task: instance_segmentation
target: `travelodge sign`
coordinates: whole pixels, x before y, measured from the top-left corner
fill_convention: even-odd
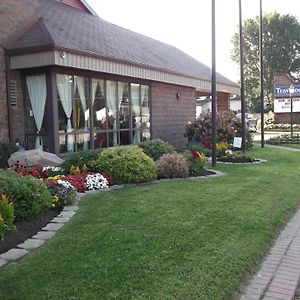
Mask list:
[[[292,97],[296,96],[300,96],[300,84],[297,84],[293,85],[289,85],[279,86],[275,86],[274,93],[275,97],[288,97],[292,96]],[[291,95],[290,91],[291,87],[294,88],[293,92]]]

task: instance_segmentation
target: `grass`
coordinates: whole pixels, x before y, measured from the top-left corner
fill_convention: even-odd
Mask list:
[[[40,249],[17,263],[9,266],[0,271],[0,299],[226,299],[231,298],[248,272],[256,268],[277,234],[299,203],[300,186],[296,183],[300,170],[299,159],[300,153],[268,148],[254,150],[255,156],[269,160],[266,164],[246,165],[219,165],[217,169],[226,172],[226,176],[204,180],[186,180],[139,186],[103,194],[89,196],[83,199],[80,210],[76,215],[55,237]]]

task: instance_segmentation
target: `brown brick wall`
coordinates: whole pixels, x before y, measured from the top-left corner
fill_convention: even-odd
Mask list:
[[[290,113],[275,113],[274,116],[274,123],[277,124],[284,123],[288,123],[288,125],[291,121]],[[300,112],[293,112],[293,124],[299,124],[300,122]]]
[[[229,101],[230,94],[221,92],[218,92],[217,95],[217,111],[220,112],[225,111],[229,111],[230,104]]]
[[[187,123],[195,119],[196,111],[196,106],[194,89],[160,83],[153,83],[151,92],[152,94],[152,138],[160,138],[172,144],[177,148],[181,148],[185,146],[187,142],[187,138],[184,137],[184,131]],[[177,93],[179,94],[179,98],[176,97]]]
[[[4,51],[3,46],[4,41],[22,25],[27,20],[34,14],[35,8],[37,4],[37,0],[1,0],[0,3],[0,108],[0,142],[4,142],[8,141],[9,137],[8,122],[7,101],[6,90],[6,84],[5,55]]]

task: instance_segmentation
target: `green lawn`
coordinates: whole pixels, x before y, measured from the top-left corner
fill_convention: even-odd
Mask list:
[[[70,222],[50,241],[40,249],[17,263],[9,266],[0,271],[0,299],[160,299],[230,299],[238,289],[247,272],[255,269],[280,229],[291,215],[299,203],[300,187],[298,181],[300,170],[300,153],[266,148],[254,150],[255,156],[269,160],[264,164],[242,165],[219,165],[218,169],[226,173],[226,176],[202,180],[184,180],[133,187],[117,191],[87,197],[83,199],[80,210]]]

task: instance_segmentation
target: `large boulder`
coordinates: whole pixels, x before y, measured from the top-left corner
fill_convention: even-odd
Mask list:
[[[19,151],[12,154],[8,161],[9,166],[12,166],[18,161],[20,165],[22,165],[28,167],[33,167],[40,166],[44,167],[51,166],[56,166],[62,163],[64,161],[56,155],[52,153],[46,152],[39,149],[33,149],[35,150]]]

